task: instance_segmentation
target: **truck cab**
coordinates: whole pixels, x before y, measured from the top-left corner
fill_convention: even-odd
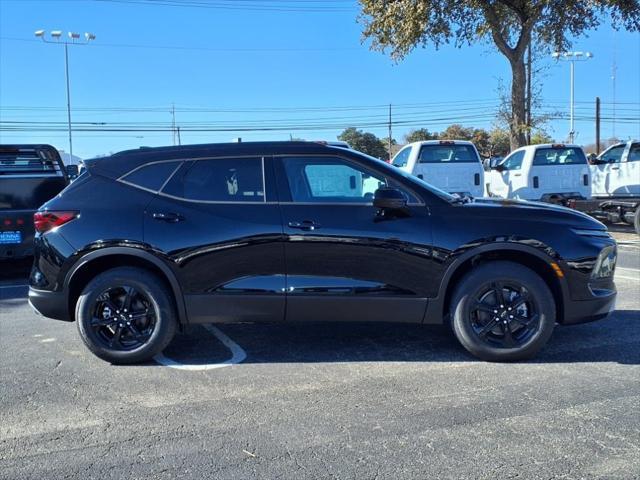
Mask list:
[[[598,198],[621,198],[640,197],[640,141],[629,141],[612,145],[593,161],[590,167],[592,178],[592,196]]]
[[[478,151],[472,142],[461,140],[434,140],[417,142],[409,144],[400,150],[393,158],[391,163],[395,166],[424,180],[428,183],[444,191],[461,196],[484,197],[484,170]]]
[[[560,144],[542,144],[522,147],[514,151],[490,170],[487,187],[489,195],[495,197],[565,204],[568,199],[585,199],[591,197],[591,182],[589,166],[584,152],[580,146]]]

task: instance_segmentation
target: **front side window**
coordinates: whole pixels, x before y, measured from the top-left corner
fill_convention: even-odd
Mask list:
[[[525,156],[525,150],[521,150],[513,153],[506,158],[501,164],[505,170],[519,170],[522,168],[522,164]]]
[[[611,163],[620,163],[625,149],[625,145],[620,145],[611,148],[602,154],[600,158],[600,162]]]
[[[390,182],[381,174],[373,172],[340,158],[326,157],[305,157],[297,158],[283,158],[284,168],[289,185],[293,202],[342,203],[356,203],[365,204],[372,203],[375,191],[380,187],[389,185],[397,188],[394,182]],[[415,200],[413,196],[405,193],[409,201]]]
[[[419,163],[478,163],[479,159],[474,148],[470,145],[442,144],[436,144],[432,145],[423,145],[420,150],[419,159]]]
[[[586,164],[587,162],[586,158],[582,149],[572,147],[570,148],[541,148],[536,150],[533,161],[533,166],[558,166],[565,165]]]
[[[392,163],[395,166],[401,168],[406,166],[408,162],[412,147],[407,147],[403,149],[393,158]]]
[[[183,166],[171,179],[161,193],[193,201],[214,202],[263,202],[265,197],[263,177],[262,158],[222,158],[216,159],[197,160],[190,165]]]

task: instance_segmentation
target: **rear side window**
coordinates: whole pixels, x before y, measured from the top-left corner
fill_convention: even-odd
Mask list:
[[[478,163],[479,159],[475,150],[471,145],[453,145],[440,144],[438,145],[423,145],[421,148],[419,158],[419,163]]]
[[[197,160],[190,165],[183,166],[171,179],[161,193],[193,201],[216,202],[263,202],[265,198],[262,162],[262,158],[222,158],[218,159]]]
[[[179,161],[172,161],[168,162],[161,162],[148,164],[134,170],[122,178],[123,181],[150,190],[157,191],[161,189],[161,188],[170,176],[178,167],[181,162]]]
[[[581,148],[541,148],[536,150],[533,161],[533,166],[554,166],[582,164],[587,164],[586,158]]]
[[[43,150],[12,150],[0,149],[0,175],[23,174],[53,173],[57,172],[61,173],[58,162],[53,159],[50,153]]]
[[[628,159],[629,162],[634,161],[640,161],[640,143],[633,143],[630,148]]]

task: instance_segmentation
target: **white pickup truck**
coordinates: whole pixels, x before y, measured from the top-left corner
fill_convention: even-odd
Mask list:
[[[568,202],[568,206],[588,213],[596,217],[613,223],[622,222],[633,226],[640,236],[640,141],[630,141],[613,145],[597,157],[590,160],[590,167],[592,179],[592,198],[588,200],[573,200]]]
[[[505,158],[493,165],[488,173],[487,192],[489,196],[504,198],[547,202],[565,205],[569,199],[587,199],[591,197],[591,175],[587,159],[581,147],[576,145],[554,144],[542,144],[522,147],[515,150]]]
[[[411,143],[407,145],[396,154],[391,161],[393,165],[448,193],[464,196],[480,197],[484,196],[484,172],[481,160],[477,150],[472,142],[461,140],[432,140]]]

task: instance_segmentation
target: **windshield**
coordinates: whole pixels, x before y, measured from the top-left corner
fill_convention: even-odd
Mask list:
[[[423,145],[420,150],[419,163],[479,163],[479,158],[473,146],[465,144],[460,145],[456,144],[435,144],[433,145]]]
[[[377,166],[381,167],[392,173],[392,174],[399,175],[411,183],[416,184],[425,189],[439,198],[447,202],[452,203],[457,202],[458,198],[442,190],[407,172],[388,163],[376,158],[360,152],[357,152],[362,156],[376,162]]]

